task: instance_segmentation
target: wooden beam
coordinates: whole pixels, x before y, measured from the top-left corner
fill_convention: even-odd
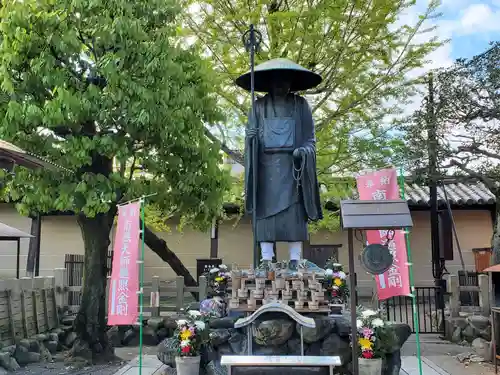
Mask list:
[[[210,258],[217,258],[218,256],[218,248],[219,228],[219,220],[216,218],[213,219],[211,230],[210,233],[211,238],[210,241]]]

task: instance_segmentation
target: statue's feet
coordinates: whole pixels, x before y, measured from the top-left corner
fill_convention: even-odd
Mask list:
[[[297,260],[290,260],[289,265],[288,263],[288,268],[285,272],[286,276],[291,277],[297,276],[298,272],[298,267],[299,261]]]
[[[268,278],[267,277],[268,272],[272,269],[272,261],[268,260],[262,260],[262,261],[256,270],[256,277],[264,278]]]

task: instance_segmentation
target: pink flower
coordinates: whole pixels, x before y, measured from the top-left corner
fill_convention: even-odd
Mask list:
[[[369,339],[373,334],[374,333],[372,329],[365,327],[364,329],[363,327],[362,333],[365,338]]]

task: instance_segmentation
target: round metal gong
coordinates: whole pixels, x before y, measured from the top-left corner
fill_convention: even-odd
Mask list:
[[[360,256],[360,260],[362,265],[368,273],[376,275],[382,274],[388,270],[392,265],[393,261],[393,257],[388,247],[380,244],[371,244],[364,248]]]

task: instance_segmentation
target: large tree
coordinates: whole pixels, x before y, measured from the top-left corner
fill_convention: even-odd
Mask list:
[[[252,22],[264,37],[256,59],[257,63],[273,58],[288,58],[320,74],[324,82],[318,87],[304,93],[310,101],[316,124],[319,181],[324,187],[322,195],[324,200],[337,199],[340,193],[334,188],[337,175],[349,175],[367,167],[379,167],[391,163],[393,140],[390,133],[393,118],[397,117],[415,92],[414,70],[423,66],[429,53],[442,44],[432,33],[433,29],[429,20],[437,16],[435,12],[439,1],[430,1],[427,8],[417,16],[414,1],[386,0],[379,1],[325,0],[217,0],[205,1],[191,0],[191,12],[185,13],[186,35],[197,43],[213,59],[215,68],[219,75],[217,90],[220,105],[233,115],[233,121],[224,127],[211,127],[208,135],[217,141],[216,136],[226,151],[241,163],[240,143],[234,141],[234,134],[242,134],[249,107],[249,95],[236,87],[234,79],[249,68],[249,58],[242,42],[242,36]],[[320,225],[329,226],[338,222],[334,215],[327,215]],[[414,23],[402,21],[405,16],[415,12]]]
[[[426,178],[428,165],[428,148],[422,146],[428,144],[427,129],[434,128],[437,136],[437,150],[438,171],[441,175],[452,174],[474,178],[484,183],[495,195],[498,203],[500,200],[500,66],[500,42],[495,42],[484,52],[469,59],[459,59],[452,67],[432,73],[428,78],[427,91],[421,106],[402,127],[406,141],[406,153],[402,154],[409,169]],[[492,244],[495,264],[500,263],[500,205],[498,204]]]
[[[205,124],[221,121],[213,93],[209,67],[199,58],[199,51],[180,42],[175,17],[181,10],[175,1],[154,1],[129,2],[122,0],[100,2],[9,0],[2,3],[0,14],[1,35],[0,62],[1,99],[0,108],[0,137],[51,160],[65,169],[34,171],[18,168],[6,177],[5,191],[21,213],[60,211],[74,211],[80,227],[85,248],[85,260],[82,302],[74,325],[79,338],[73,349],[74,356],[109,353],[105,330],[105,303],[106,255],[110,242],[109,238],[118,203],[147,194],[156,194],[151,209],[166,218],[181,216],[189,223],[202,225],[220,213],[223,194],[227,187],[226,173],[219,168],[221,160],[219,150],[205,137]],[[144,234],[152,245],[167,248],[165,244],[149,230]]]

